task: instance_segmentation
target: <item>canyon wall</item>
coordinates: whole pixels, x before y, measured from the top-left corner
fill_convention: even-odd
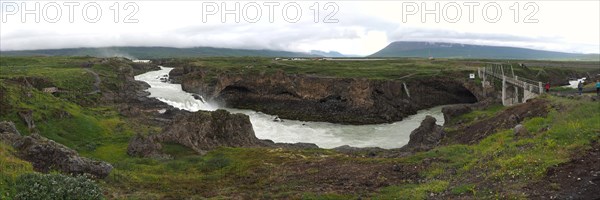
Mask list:
[[[464,82],[458,81],[452,78],[438,77],[408,81],[384,80],[371,80],[363,78],[340,78],[305,75],[290,75],[280,71],[272,73],[221,73],[215,76],[211,75],[201,68],[184,67],[171,71],[171,77],[182,84],[183,91],[204,95],[207,99],[219,101],[230,107],[245,109],[250,109],[278,116],[282,118],[309,121],[322,121],[347,124],[364,124],[387,123],[401,120],[407,116],[415,114],[419,110],[446,104],[473,103],[484,97],[475,90],[475,95]]]

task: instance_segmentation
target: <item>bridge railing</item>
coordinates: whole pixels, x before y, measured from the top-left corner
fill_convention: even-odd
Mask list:
[[[499,69],[491,67],[486,67],[485,70],[484,69],[482,73],[483,73],[490,76],[500,80],[503,80],[511,84],[529,91],[530,92],[538,94],[542,94],[543,92],[543,87],[541,82],[516,76],[512,77],[504,75]]]

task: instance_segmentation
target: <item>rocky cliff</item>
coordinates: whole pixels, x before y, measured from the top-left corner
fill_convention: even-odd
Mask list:
[[[187,67],[173,71],[170,76],[181,83],[184,90],[188,92],[203,94],[213,100],[223,101],[228,107],[251,109],[279,116],[283,118],[311,121],[323,121],[348,124],[364,124],[387,123],[401,120],[405,117],[414,114],[419,110],[439,105],[476,102],[478,98],[461,82],[451,78],[437,77],[429,79],[412,80],[407,82],[387,80],[373,80],[357,78],[343,78],[321,77],[306,75],[289,75],[280,71],[275,73],[245,74],[223,73],[216,76],[210,76],[201,68]]]
[[[21,136],[12,122],[0,122],[0,142],[3,142],[12,146],[17,150],[17,156],[22,159],[31,162],[36,171],[40,171],[46,173],[52,170],[57,170],[64,173],[75,174],[90,174],[99,178],[104,178],[108,176],[112,170],[113,166],[108,163],[100,161],[96,161],[91,159],[79,156],[77,152],[63,145],[36,134],[28,136]]]
[[[419,127],[411,132],[410,137],[408,144],[401,148],[404,150],[417,151],[426,151],[432,149],[439,144],[445,135],[445,133],[442,126],[436,124],[436,119],[433,117],[428,115],[421,123]]]
[[[256,137],[248,116],[241,114],[232,114],[224,110],[219,110],[212,112],[204,111],[192,112],[184,112],[176,117],[170,125],[166,127],[162,133],[148,136],[137,136],[132,139],[128,148],[128,154],[136,156],[155,157],[161,155],[161,143],[176,143],[187,147],[201,154],[220,146],[239,147],[249,147],[260,146],[264,143]]]

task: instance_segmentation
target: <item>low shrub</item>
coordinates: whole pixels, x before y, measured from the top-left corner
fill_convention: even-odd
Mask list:
[[[15,199],[39,200],[46,199],[80,200],[88,200],[103,199],[102,192],[95,182],[84,176],[78,176],[74,177],[58,174],[49,174],[29,173],[21,175],[17,178],[15,186],[16,192]]]

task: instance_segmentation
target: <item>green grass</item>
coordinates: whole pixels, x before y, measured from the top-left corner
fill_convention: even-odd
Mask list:
[[[559,104],[566,109],[561,112],[552,109],[549,115],[543,118],[539,117],[528,119],[522,123],[533,136],[529,138],[515,139],[512,130],[502,130],[486,138],[477,144],[473,145],[453,145],[441,147],[406,158],[403,162],[417,163],[426,158],[436,158],[443,161],[431,163],[428,168],[422,171],[422,177],[431,179],[435,178],[463,185],[463,188],[452,189],[452,193],[469,194],[475,195],[478,189],[483,189],[476,186],[485,182],[499,184],[502,189],[494,192],[492,194],[517,191],[523,186],[543,177],[548,168],[569,160],[571,154],[587,147],[591,141],[596,140],[600,137],[600,108],[596,102],[586,101],[574,101],[548,96],[546,98],[554,104]],[[473,178],[477,173],[481,178]],[[478,181],[464,183],[465,180]],[[455,171],[455,174],[449,174],[448,171]],[[521,194],[511,194],[517,197]],[[486,195],[482,193],[477,195]]]
[[[350,195],[343,195],[331,193],[323,194],[319,194],[307,193],[302,196],[302,199],[305,200],[344,200],[357,199],[352,196]]]
[[[451,120],[452,121],[448,124],[455,124],[459,122],[472,122],[491,117],[493,116],[497,113],[505,109],[504,105],[499,104],[495,104],[490,107],[483,110],[472,110],[474,111],[459,116]]]
[[[363,61],[340,61],[318,60],[304,60],[296,61],[274,60],[270,58],[244,57],[238,58],[199,58],[181,59],[166,63],[165,66],[194,66],[209,69],[208,76],[215,76],[219,73],[223,72],[251,74],[265,73],[270,74],[280,71],[290,74],[303,74],[325,76],[351,78],[386,79],[395,79],[410,80],[427,77],[436,76],[443,76],[454,77],[458,74],[464,74],[465,79],[469,74],[477,70],[473,67],[468,67],[452,61],[441,62],[422,59],[398,59]]]
[[[434,76],[466,80],[469,73],[477,73],[477,67],[484,67],[486,62],[506,63],[505,72],[510,76],[514,73],[518,77],[545,82],[551,77],[569,77],[575,72],[581,74],[586,73],[598,73],[598,68],[581,67],[556,67],[552,61],[546,64],[539,63],[537,67],[518,68],[519,61],[512,61],[508,63],[504,60],[479,60],[441,59],[431,60],[419,58],[392,58],[384,60],[358,61],[323,60],[301,60],[297,61],[281,60],[275,60],[271,58],[251,57],[203,57],[201,58],[168,59],[163,60],[166,67],[173,67],[194,66],[206,69],[206,82],[214,81],[216,76],[221,72],[251,74],[264,73],[268,74],[280,71],[290,74],[301,74],[350,78],[364,78],[380,80],[403,80],[408,81],[417,79],[430,78]],[[578,65],[578,62],[561,63],[562,66],[569,65]],[[511,63],[514,67],[512,71],[508,67]],[[480,65],[472,63],[482,62]]]
[[[448,182],[440,180],[433,180],[426,183],[420,184],[408,184],[397,186],[392,186],[382,189],[380,194],[377,194],[373,199],[380,199],[384,200],[393,199],[405,199],[410,200],[421,199],[425,199],[429,197],[430,193],[437,193],[445,191],[448,188],[449,184]]]
[[[473,184],[462,184],[464,185],[459,185],[453,188],[452,187],[451,193],[455,195],[469,194],[474,195],[475,193],[475,187],[477,187]]]
[[[16,178],[21,175],[33,172],[33,168],[31,164],[18,158],[13,155],[14,151],[13,148],[6,144],[0,142],[0,199],[8,199],[14,195],[15,191],[15,184]]]

